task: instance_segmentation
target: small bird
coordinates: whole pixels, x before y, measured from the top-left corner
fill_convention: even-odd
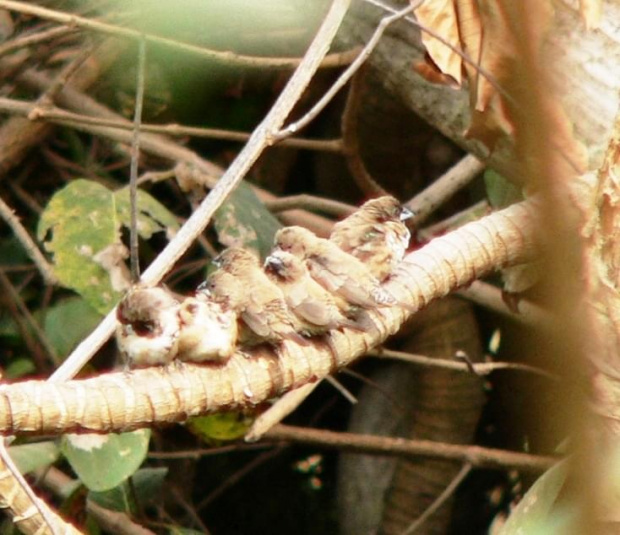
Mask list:
[[[179,336],[181,329],[179,315],[180,302],[170,291],[162,287],[153,287],[135,286],[128,291],[117,307],[117,317],[116,338],[119,349],[128,367],[132,368],[162,365],[168,365],[177,355]]]
[[[310,335],[322,334],[328,330],[336,328],[347,327],[357,330],[362,330],[361,326],[345,316],[341,310],[350,307],[342,300],[332,295],[311,277],[305,263],[297,257],[285,251],[277,250],[266,258],[264,266],[266,274],[281,289],[290,310],[301,321],[302,331]]]
[[[213,301],[220,303],[225,310],[231,310],[237,313],[242,322],[241,337],[241,341],[249,345],[254,345],[265,342],[277,345],[284,340],[291,340],[303,345],[309,345],[308,340],[298,333],[300,329],[296,318],[288,309],[283,293],[267,276],[262,270],[257,256],[242,248],[233,247],[227,249],[213,261],[219,268],[208,277],[206,282],[201,286],[200,290],[207,293]]]
[[[366,202],[361,208],[348,217],[334,225],[329,239],[336,244],[344,251],[360,259],[380,281],[386,280],[398,264],[403,260],[411,238],[411,233],[404,222],[412,217],[413,213],[392,196],[383,196]]]
[[[280,229],[275,236],[275,243],[276,249],[288,252],[305,261],[311,276],[315,280],[329,292],[342,298],[352,305],[356,305],[365,308],[373,308],[398,304],[397,300],[392,295],[382,288],[380,282],[362,262],[353,256],[345,252],[333,242],[316,236],[310,231],[302,227],[293,226]]]
[[[204,292],[199,292],[194,296],[186,297],[180,304],[179,315],[181,329],[178,341],[178,347],[177,358],[182,361],[198,363],[207,362],[224,362],[235,352],[238,335],[238,328],[237,315],[231,310],[226,308],[219,303],[210,300]]]

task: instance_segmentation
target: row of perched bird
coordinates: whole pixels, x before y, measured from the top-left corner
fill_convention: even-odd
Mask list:
[[[289,340],[307,346],[310,337],[319,336],[332,329],[346,328],[364,330],[360,311],[399,304],[397,299],[381,286],[403,258],[409,245],[410,233],[405,223],[413,214],[390,195],[367,201],[352,215],[335,224],[329,239],[320,238],[307,229],[295,226],[282,228],[276,233],[274,247],[262,266],[257,255],[245,249],[234,247],[224,250],[213,262],[217,268],[197,290],[193,296],[181,297],[162,287],[148,288],[137,286],[129,291],[117,308],[117,339],[120,350],[130,368],[169,364],[175,359],[192,362],[222,362],[232,355],[238,345],[249,346],[266,343],[279,348]]]

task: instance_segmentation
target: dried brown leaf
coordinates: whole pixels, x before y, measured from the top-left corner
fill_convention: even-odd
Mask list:
[[[539,77],[550,60],[542,55],[547,35],[551,27],[554,11],[550,0],[524,0],[520,2],[509,0],[496,0],[492,2],[476,2],[472,0],[429,0],[416,10],[416,15],[422,24],[436,32],[467,55],[470,61],[466,62],[457,54],[431,36],[423,34],[423,41],[432,60],[441,71],[459,81],[456,72],[464,72],[469,84],[472,120],[466,135],[480,140],[491,150],[503,138],[514,138],[518,124],[526,128],[527,121],[520,114],[526,114],[528,104],[521,96],[529,93],[525,84],[538,84]],[[585,160],[583,148],[574,140],[572,127],[558,99],[546,99],[546,112],[554,124],[554,144],[562,149],[575,168],[583,168]],[[581,6],[594,14],[597,2],[584,0]],[[416,67],[427,79],[444,82],[440,76],[428,77],[430,71]]]
[[[426,0],[415,11],[416,17],[421,24],[432,29],[439,34],[452,45],[457,48],[461,47],[457,17],[453,0]],[[448,47],[429,34],[422,32],[422,40],[430,56],[442,72],[452,77],[460,85],[462,81],[462,59]]]

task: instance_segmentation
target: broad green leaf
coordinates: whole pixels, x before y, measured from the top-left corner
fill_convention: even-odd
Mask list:
[[[44,321],[44,330],[48,340],[59,356],[65,356],[98,324],[103,316],[96,311],[83,299],[79,297],[72,297],[59,302],[47,310]]]
[[[94,182],[80,179],[72,182],[54,195],[42,214],[37,233],[39,240],[45,240],[45,247],[54,257],[55,273],[62,284],[78,292],[98,311],[102,313],[109,311],[120,297],[123,288],[113,288],[110,275],[97,260],[98,254],[120,243],[120,228],[111,192],[103,186]]]
[[[252,419],[247,417],[239,412],[231,412],[229,413],[220,413],[207,416],[191,418],[186,424],[189,430],[206,442],[235,440],[244,436],[252,423]]]
[[[161,467],[162,468],[147,468],[139,470],[132,476],[133,491],[126,482],[112,489],[100,492],[94,491],[89,492],[89,498],[101,506],[111,510],[129,512],[133,512],[133,492],[142,506],[157,502],[161,497],[162,488],[169,469]]]
[[[491,169],[487,169],[484,174],[484,179],[487,195],[490,205],[494,208],[498,209],[506,207],[512,204],[523,200],[523,196],[520,189],[515,185],[507,180],[502,175]]]
[[[137,471],[146,456],[150,437],[150,430],[143,429],[128,433],[100,435],[99,434],[65,435],[62,440],[61,447],[63,453],[80,479],[89,490],[104,491],[116,487]]]
[[[560,462],[543,474],[527,492],[521,501],[511,513],[503,527],[498,531],[498,535],[560,535],[571,532],[569,527],[575,521],[576,507],[562,506],[558,504],[558,497],[564,486],[569,468],[566,462]]]
[[[22,474],[26,474],[38,468],[47,467],[56,461],[60,454],[58,446],[52,441],[13,446],[8,449],[10,455]]]
[[[220,242],[227,247],[236,246],[251,248],[259,252],[262,258],[268,255],[273,246],[273,240],[275,233],[281,226],[277,219],[269,212],[247,184],[241,183],[228,199],[216,212],[214,216],[214,224]]]
[[[115,193],[93,181],[79,179],[72,182],[54,195],[45,209],[40,219],[37,233],[39,240],[44,240],[45,249],[53,254],[55,272],[62,284],[76,291],[97,311],[106,314],[118,300],[128,284],[128,273],[125,263],[127,252],[121,241],[121,227],[129,225],[129,207],[128,192],[126,188]],[[161,204],[145,192],[138,192],[138,231],[147,240],[154,232],[165,231],[169,237],[178,227],[176,220]]]

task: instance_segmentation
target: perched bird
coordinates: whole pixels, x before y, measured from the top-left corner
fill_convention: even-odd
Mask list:
[[[162,287],[150,287],[136,286],[128,291],[117,307],[117,317],[116,338],[119,349],[129,367],[133,368],[168,364],[176,357],[180,331],[180,323],[179,314],[180,302],[171,292]]]
[[[287,304],[292,313],[299,319],[303,331],[310,335],[321,334],[328,330],[336,328],[347,327],[357,330],[363,329],[360,325],[346,317],[341,310],[348,308],[347,304],[331,294],[311,277],[305,263],[297,257],[285,251],[277,250],[266,258],[264,266],[266,274],[282,290]]]
[[[275,236],[275,243],[276,249],[288,252],[305,261],[311,276],[315,280],[329,292],[342,298],[352,305],[368,308],[398,304],[397,300],[392,295],[382,288],[380,282],[360,260],[345,252],[333,242],[316,236],[310,231],[302,227],[293,226],[280,229]]]
[[[250,345],[266,342],[276,345],[286,339],[305,345],[310,343],[298,333],[299,326],[295,317],[288,309],[283,293],[267,276],[262,270],[257,256],[245,249],[233,247],[225,250],[213,262],[220,268],[209,276],[206,282],[201,286],[200,290],[207,293],[213,301],[220,303],[225,310],[231,310],[237,313],[246,329],[241,329],[241,341]]]
[[[204,362],[224,362],[234,353],[238,336],[238,326],[236,313],[217,302],[211,301],[204,292],[199,292],[194,296],[187,297],[181,302],[179,310],[180,330],[177,358],[182,361],[199,363]]]
[[[366,202],[361,208],[348,217],[334,225],[330,239],[344,251],[354,256],[363,262],[376,278],[383,282],[403,259],[410,242],[411,234],[404,222],[413,216],[413,212],[401,205],[398,200],[390,196],[383,196]]]

